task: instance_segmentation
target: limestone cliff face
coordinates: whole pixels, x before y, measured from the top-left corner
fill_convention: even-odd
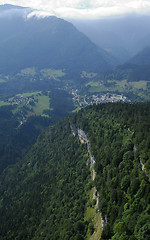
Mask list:
[[[94,240],[99,240],[101,237],[102,229],[103,231],[104,222],[99,211],[99,194],[95,186],[91,189],[92,200],[95,200],[96,202],[93,215],[91,215],[92,221],[94,225],[94,231],[90,238],[87,239]],[[71,124],[71,130],[73,135],[78,137],[81,143],[82,144],[86,144],[87,146],[87,150],[89,155],[89,159],[88,163],[90,166],[91,174],[91,178],[94,183],[94,181],[96,176],[96,172],[94,168],[95,163],[95,159],[93,155],[91,153],[90,147],[90,143],[88,137],[88,136],[82,129],[78,129],[74,123],[72,126]]]

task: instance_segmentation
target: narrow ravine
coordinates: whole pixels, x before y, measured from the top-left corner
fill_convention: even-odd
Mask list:
[[[74,134],[74,135],[78,135],[79,139],[82,145],[83,144],[87,144],[88,154],[89,152],[90,164],[90,168],[92,172],[92,180],[94,181],[96,176],[96,172],[94,168],[95,162],[94,156],[92,156],[90,148],[90,143],[86,134],[83,130],[79,129],[76,129],[75,125],[74,127],[72,127]],[[98,208],[99,204],[99,195],[97,191],[96,187],[94,187],[93,198],[94,200],[95,198],[97,202],[96,206],[97,205]]]
[[[150,177],[148,173],[146,168],[145,167],[144,162],[143,164],[141,156],[139,156],[140,160],[141,168],[145,175],[148,179],[149,183],[150,181]],[[133,151],[136,152],[137,150],[137,146],[134,145]]]
[[[142,161],[141,156],[140,158],[140,162],[142,170],[147,178],[148,178],[149,183],[150,181],[150,176],[148,174],[144,164]]]
[[[95,209],[94,207],[95,212],[93,221],[94,225],[94,230],[93,234],[89,237],[87,238],[90,240],[99,240],[101,237],[101,235],[103,227],[103,222],[101,216],[101,215],[99,212],[99,194],[95,186],[94,186],[91,191],[92,191],[92,199],[95,200],[96,200]],[[96,176],[96,172],[94,168],[95,162],[94,156],[91,153],[90,147],[90,143],[87,135],[83,130],[79,129],[76,128],[75,124],[71,126],[71,129],[74,136],[78,136],[79,140],[80,140],[81,144],[86,144],[89,156],[89,162],[90,166],[91,174],[92,181],[94,181]]]

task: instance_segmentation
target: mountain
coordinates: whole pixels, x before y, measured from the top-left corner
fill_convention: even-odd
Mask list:
[[[147,65],[149,64],[150,66],[150,46],[148,46],[146,47],[139,52],[132,58],[131,58],[129,62],[136,65]]]
[[[27,12],[31,12],[32,10],[30,8],[18,6],[16,5],[7,4],[3,4],[5,5],[0,5],[0,17],[3,18],[5,14],[5,17],[9,17],[13,15],[19,14],[20,15],[24,15],[27,10],[29,11]]]
[[[49,127],[39,136],[37,141],[23,159],[20,159],[17,163],[6,168],[0,176],[0,240],[20,239],[24,240],[49,239],[66,239],[71,240],[78,239],[82,240],[97,237],[97,239],[133,239],[137,240],[142,239],[149,239],[150,235],[150,207],[149,203],[150,199],[150,150],[149,146],[150,138],[149,130],[150,126],[150,103],[124,104],[118,103],[114,104],[109,103],[90,106],[65,118],[55,125]]]
[[[71,19],[70,21],[82,32],[90,38],[93,42],[118,58],[120,64],[127,61],[145,47],[149,45],[149,41],[150,31],[149,27],[150,21],[150,17],[145,15],[131,14],[115,17],[108,17],[95,20],[77,20]]]
[[[112,56],[102,49],[99,48],[93,43],[83,34],[78,31],[72,24],[64,20],[53,17],[40,18],[34,17],[29,18],[27,17],[29,10],[21,9],[21,14],[10,14],[10,6],[0,7],[1,14],[0,21],[1,34],[0,39],[0,72],[3,73],[16,72],[24,68],[33,67],[40,69],[45,68],[68,69],[73,72],[82,70],[96,72],[100,72],[108,68],[112,65],[114,60]],[[12,12],[16,11],[19,12],[19,9],[15,10],[13,6]]]
[[[150,75],[150,46],[147,46],[136,54],[125,63],[116,67],[109,71],[106,71],[103,76],[103,73],[102,76],[106,79],[114,79],[121,80],[126,79],[126,80],[131,82],[136,81],[136,82],[141,81],[148,81],[149,83],[150,79],[149,77]]]
[[[129,70],[130,71],[129,76],[129,81],[137,81],[144,80],[149,81],[150,71],[150,46],[146,47],[129,60],[124,66],[128,65],[129,67],[129,69],[127,71]]]

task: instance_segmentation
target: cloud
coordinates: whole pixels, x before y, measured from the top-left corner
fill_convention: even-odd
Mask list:
[[[120,15],[124,14],[133,13],[142,13],[140,14],[150,13],[150,0],[125,0],[127,1],[121,0],[35,0],[0,0],[0,3],[3,4],[7,3],[9,4],[18,5],[35,9],[34,13],[33,13],[29,15],[31,16],[35,14],[39,16],[44,16],[55,15],[62,18],[82,18],[80,19],[87,18],[89,19],[94,18],[98,18],[108,16]]]

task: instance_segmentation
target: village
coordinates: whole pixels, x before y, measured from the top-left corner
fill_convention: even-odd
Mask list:
[[[24,104],[28,105],[31,100],[33,100],[33,97],[26,96],[26,97],[21,95],[17,96],[16,94],[16,96],[7,100],[8,103],[19,105],[20,104]]]
[[[9,98],[5,101],[10,104],[21,105],[21,104],[26,105],[30,104],[31,105],[35,105],[36,102],[38,102],[38,98],[36,97],[41,96],[41,94],[37,92],[35,95],[35,93],[27,95],[28,94],[24,95],[15,95],[14,97],[10,98]]]
[[[75,104],[79,105],[79,107],[82,107],[92,104],[104,103],[109,102],[130,102],[130,101],[127,97],[122,94],[118,95],[120,94],[111,93],[107,92],[109,93],[100,93],[82,96],[79,94],[77,88],[76,90],[72,90],[73,100]]]

